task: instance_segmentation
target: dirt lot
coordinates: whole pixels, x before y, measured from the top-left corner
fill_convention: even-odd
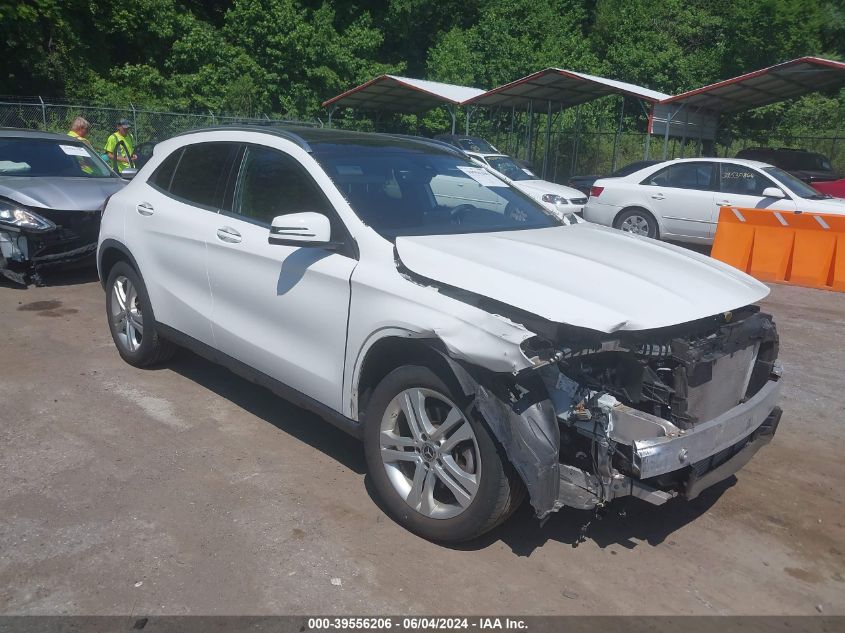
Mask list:
[[[525,505],[505,527],[461,548],[440,547],[415,537],[387,519],[371,497],[359,444],[318,418],[187,352],[162,369],[137,370],[120,361],[105,326],[103,293],[94,276],[52,277],[51,286],[23,291],[0,284],[0,323],[3,330],[0,400],[0,614],[269,614],[273,613],[646,614],[845,614],[845,423],[845,339],[845,295],[776,285],[765,305],[779,323],[786,376],[783,421],[775,438],[735,480],[708,491],[692,503],[673,501],[657,509],[640,502],[617,506],[588,528],[586,541],[577,545],[579,530],[590,515],[564,510],[540,527]]]

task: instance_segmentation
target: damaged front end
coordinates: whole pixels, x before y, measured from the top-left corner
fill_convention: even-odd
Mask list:
[[[680,494],[690,500],[706,488],[736,473],[775,432],[782,412],[776,405],[779,396],[778,335],[771,317],[752,305],[735,311],[679,325],[644,331],[619,332],[609,335],[563,325],[531,323],[531,330],[543,333],[522,343],[523,353],[534,361],[534,368],[513,374],[494,373],[447,358],[465,392],[473,396],[473,408],[485,419],[524,481],[538,518],[567,506],[589,510],[619,497],[633,496],[658,505]]]
[[[31,284],[40,285],[44,282],[40,274],[46,267],[91,259],[96,251],[100,220],[100,211],[68,211],[41,209],[36,213],[18,206],[4,203],[0,205],[0,274],[15,283],[27,286]]]

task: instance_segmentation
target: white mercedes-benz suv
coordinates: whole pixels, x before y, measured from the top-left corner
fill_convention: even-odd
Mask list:
[[[767,295],[767,287],[731,267],[677,247],[552,213],[455,149],[427,140],[317,129],[222,128],[190,132],[160,143],[139,175],[106,203],[97,253],[109,327],[120,356],[139,368],[166,361],[182,345],[273,390],[362,439],[373,486],[394,520],[428,539],[451,541],[472,538],[504,521],[527,495],[538,518],[566,506],[591,510],[620,497],[635,496],[658,506],[674,497],[691,498],[737,471],[774,433],[780,420],[778,338],[772,319],[752,304]],[[449,201],[436,189],[443,176],[462,179],[467,189],[485,188],[476,204]]]

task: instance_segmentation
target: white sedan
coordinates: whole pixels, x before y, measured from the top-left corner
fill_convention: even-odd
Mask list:
[[[845,214],[845,202],[823,194],[781,169],[761,162],[739,159],[696,158],[672,160],[653,165],[624,177],[600,179],[593,185],[583,216],[587,220],[633,233],[661,239],[708,244],[713,242],[721,206],[793,211]]]

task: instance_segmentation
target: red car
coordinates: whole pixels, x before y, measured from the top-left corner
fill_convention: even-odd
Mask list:
[[[812,183],[812,186],[819,191],[834,197],[841,198],[845,198],[845,178],[842,179],[829,181],[817,182]]]

